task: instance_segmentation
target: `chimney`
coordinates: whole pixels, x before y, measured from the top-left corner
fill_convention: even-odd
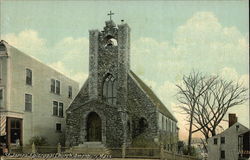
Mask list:
[[[230,113],[229,116],[229,127],[230,127],[236,123],[237,122],[237,118],[235,113]]]

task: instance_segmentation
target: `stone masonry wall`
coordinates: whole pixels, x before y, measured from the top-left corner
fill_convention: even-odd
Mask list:
[[[107,21],[103,31],[93,30],[90,31],[89,66],[89,77],[67,111],[66,124],[66,144],[69,146],[76,146],[85,142],[87,133],[86,126],[88,114],[95,111],[101,119],[102,123],[102,142],[108,147],[120,147],[124,139],[124,135],[127,142],[129,145],[131,143],[133,138],[143,135],[145,139],[154,140],[159,139],[158,122],[156,107],[149,97],[130,73],[130,64],[129,60],[130,52],[130,29],[127,24],[123,24],[116,26],[113,21]],[[103,82],[107,74],[112,74],[117,81],[117,104],[110,105],[103,101],[102,98]],[[107,45],[109,38],[113,38],[117,40],[118,44],[117,46]],[[140,121],[142,119],[146,120],[146,126],[142,133]]]
[[[133,126],[134,126],[133,130],[133,134],[136,135],[138,134],[138,123],[140,118],[142,117],[146,119],[148,124],[148,126],[144,134],[146,139],[149,139],[154,140],[154,138],[157,138],[157,125],[156,108],[153,103],[152,103],[148,97],[141,89],[135,81],[131,76],[129,76],[128,81],[128,103],[129,103],[128,107],[129,113],[132,119]]]
[[[98,47],[99,43],[98,39],[99,35],[99,31],[97,30],[93,30],[89,31],[89,66],[89,95],[90,99],[97,99],[98,95],[98,88],[97,84],[98,84],[97,80],[98,76]]]
[[[122,142],[123,134],[121,118],[120,117],[118,113],[117,115],[117,108],[104,103],[104,102],[95,101],[91,101],[86,103],[86,104],[75,109],[69,114],[67,116],[67,124],[68,128],[67,130],[67,134],[70,135],[68,139],[67,140],[68,145],[75,146],[82,144],[87,141],[86,140],[87,131],[86,128],[87,118],[88,114],[92,112],[96,112],[100,117],[102,122],[102,142],[108,147],[116,147],[121,146]]]

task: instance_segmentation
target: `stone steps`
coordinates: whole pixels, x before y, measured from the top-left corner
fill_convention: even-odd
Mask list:
[[[84,144],[80,144],[76,147],[87,148],[105,148],[104,144],[103,144],[100,142],[85,142]]]
[[[105,155],[110,154],[110,152],[105,146],[105,145],[100,142],[86,142],[83,144],[81,144],[77,146],[75,146],[70,149],[64,152],[68,153],[79,154],[79,153],[83,154],[96,155],[107,154]]]

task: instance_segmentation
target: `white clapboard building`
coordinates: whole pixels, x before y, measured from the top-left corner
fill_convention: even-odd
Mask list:
[[[77,93],[79,88],[79,84],[73,80],[58,72],[52,68],[25,54],[2,40],[0,43],[0,123],[0,131],[1,137],[5,136],[6,141],[8,145],[14,145],[18,144],[23,145],[27,145],[32,137],[37,136],[45,137],[50,145],[54,145],[61,141],[64,141],[65,117],[65,111]]]

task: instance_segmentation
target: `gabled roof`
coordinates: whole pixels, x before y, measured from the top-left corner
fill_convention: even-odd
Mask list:
[[[249,134],[250,134],[250,129],[248,129],[248,130],[240,134],[240,135]]]
[[[238,135],[248,132],[246,131],[250,131],[248,130],[250,129],[240,123],[238,122],[237,122],[231,126],[230,127],[226,129],[222,132],[214,136],[209,138],[210,140],[210,138],[219,137],[222,135],[223,135],[228,132],[230,132],[237,129],[235,128],[238,128],[238,130],[237,132],[234,133]]]
[[[174,121],[178,122],[177,121],[177,120],[165,106],[161,101],[149,87],[134,73],[131,71],[130,70],[130,74],[137,82],[143,90],[149,97],[153,104],[155,104],[155,105],[159,111],[160,112],[168,117]]]
[[[171,113],[154,93],[137,75],[131,71],[130,70],[129,77],[130,75],[132,79],[136,81],[136,82],[143,91],[149,98],[154,105],[156,106],[159,111],[160,112],[172,120],[177,122],[177,120]],[[88,92],[86,89],[87,86],[89,81],[87,80],[84,84],[80,91],[79,91],[77,95],[70,105],[71,106],[67,109],[71,110],[77,108],[84,103],[81,102],[83,101],[87,101],[88,99]],[[129,103],[133,103],[132,101]]]
[[[87,101],[89,100],[88,94],[88,90],[87,92],[88,88],[89,78],[87,78],[87,79],[82,86],[74,98],[69,105],[69,106],[66,110],[66,111],[69,110],[75,110],[73,109],[77,108],[83,104]]]
[[[9,44],[4,40],[0,40],[0,43],[2,43],[6,45],[7,44]]]

